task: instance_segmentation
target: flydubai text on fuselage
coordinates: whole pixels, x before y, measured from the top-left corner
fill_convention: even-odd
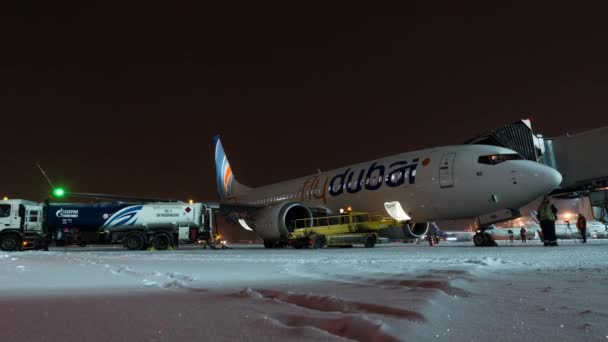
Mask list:
[[[484,145],[461,145],[440,147],[401,154],[343,168],[253,189],[241,185],[235,179],[220,141],[216,138],[216,159],[218,190],[223,201],[241,203],[258,206],[273,206],[288,202],[297,202],[309,207],[320,207],[334,213],[349,206],[358,211],[384,211],[386,202],[398,202],[407,214],[415,221],[420,222],[448,219],[472,218],[501,209],[517,209],[542,195],[555,189],[561,182],[561,175],[553,169],[535,162],[524,160],[514,151],[499,147]]]

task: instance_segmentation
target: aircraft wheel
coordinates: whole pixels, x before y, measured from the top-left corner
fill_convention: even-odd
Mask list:
[[[264,247],[267,248],[274,248],[276,244],[274,240],[264,240]]]
[[[18,250],[20,246],[21,240],[17,235],[13,234],[9,234],[0,238],[0,249],[3,251],[16,251]]]
[[[484,239],[483,234],[478,233],[474,235],[473,240],[474,243],[476,247],[484,246]]]
[[[127,249],[132,250],[141,250],[144,248],[145,244],[145,240],[143,236],[141,234],[137,233],[133,233],[125,237],[124,244]]]
[[[376,242],[376,240],[374,236],[373,235],[369,235],[365,238],[365,242],[364,244],[365,248],[372,248],[375,246]]]
[[[495,242],[490,234],[486,233],[483,233],[484,246],[494,246]]]
[[[170,247],[171,243],[171,240],[169,236],[161,233],[154,236],[152,243],[153,247],[157,250],[166,250]]]
[[[312,247],[315,249],[319,249],[324,247],[325,245],[326,240],[324,236],[320,235],[314,238],[313,245]]]

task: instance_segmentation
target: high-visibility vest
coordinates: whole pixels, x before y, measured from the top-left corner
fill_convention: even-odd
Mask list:
[[[552,209],[552,205],[549,203],[545,204],[542,204],[540,208],[539,209],[539,219],[542,221],[546,220],[555,221],[556,219],[555,215]]]

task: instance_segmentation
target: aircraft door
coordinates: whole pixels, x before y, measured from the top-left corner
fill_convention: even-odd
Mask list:
[[[448,188],[454,186],[453,175],[453,169],[455,157],[455,153],[445,153],[442,157],[440,164],[439,175],[439,182],[441,188]]]

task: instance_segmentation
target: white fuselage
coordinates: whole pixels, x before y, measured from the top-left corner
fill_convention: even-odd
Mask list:
[[[414,220],[419,222],[437,220],[471,218],[505,208],[517,209],[556,188],[561,183],[561,175],[553,169],[535,162],[524,160],[509,160],[492,165],[480,162],[480,157],[496,155],[517,155],[513,150],[487,145],[457,145],[435,148],[400,154],[367,162],[253,189],[226,200],[255,205],[269,206],[288,201],[298,202],[310,207],[321,207],[333,212],[349,207],[357,211],[380,212],[385,210],[384,206],[386,202],[398,201],[406,213]]]

